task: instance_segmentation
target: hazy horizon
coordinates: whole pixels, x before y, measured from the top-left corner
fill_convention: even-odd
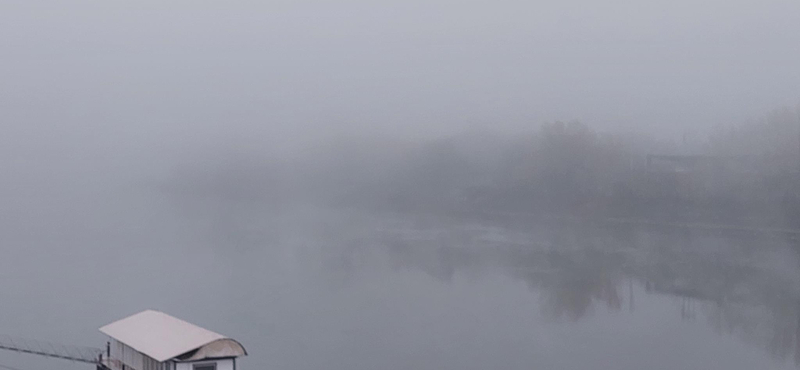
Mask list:
[[[796,107],[800,99],[800,53],[793,36],[800,33],[800,3],[786,0],[752,3],[744,1],[705,2],[679,1],[598,3],[591,1],[543,2],[393,2],[376,4],[368,1],[234,2],[139,2],[132,4],[85,1],[57,2],[5,2],[0,17],[0,44],[4,50],[0,118],[4,122],[6,142],[45,146],[64,138],[84,146],[102,146],[113,140],[123,148],[167,137],[173,145],[198,146],[227,140],[233,145],[306,146],[333,136],[376,134],[412,138],[438,136],[468,130],[511,132],[558,120],[579,120],[602,130],[644,132],[668,139],[703,132],[714,125],[740,123],[782,106]]]

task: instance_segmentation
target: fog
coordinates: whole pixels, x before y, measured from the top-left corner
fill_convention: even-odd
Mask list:
[[[776,106],[797,104],[800,79],[795,67],[800,59],[793,37],[800,30],[795,18],[800,6],[794,1],[713,1],[700,5],[692,1],[618,2],[606,4],[580,0],[559,2],[419,2],[316,1],[270,2],[139,2],[132,4],[89,1],[4,3],[0,23],[4,53],[3,84],[3,120],[14,126],[53,124],[81,133],[81,138],[129,141],[131,137],[168,135],[183,142],[207,141],[223,137],[244,141],[255,135],[273,145],[324,138],[333,133],[363,132],[414,136],[447,133],[465,128],[518,129],[548,121],[577,119],[610,128],[619,127],[672,134],[755,117]]]
[[[798,1],[669,1],[601,3],[583,0],[534,2],[510,1],[370,2],[366,1],[106,2],[77,0],[65,2],[0,1],[0,338],[26,338],[102,348],[107,340],[96,328],[147,308],[158,309],[241,341],[250,354],[239,362],[244,369],[470,369],[503,368],[584,369],[722,369],[795,368],[800,362],[800,281],[797,238],[800,233],[800,61]],[[0,351],[0,367],[16,370],[93,366]]]

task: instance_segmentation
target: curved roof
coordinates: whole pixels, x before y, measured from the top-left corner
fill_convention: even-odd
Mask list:
[[[236,357],[246,355],[246,351],[240,343],[234,340],[158,311],[147,310],[99,328],[101,332],[126,345],[160,362],[183,357],[179,360],[199,360],[204,358],[221,357]]]

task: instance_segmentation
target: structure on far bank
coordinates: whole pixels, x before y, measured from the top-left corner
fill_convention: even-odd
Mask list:
[[[245,348],[237,341],[158,311],[147,310],[102,327],[100,331],[110,337],[106,352],[106,358],[98,363],[98,370],[237,370],[236,358],[247,355]]]

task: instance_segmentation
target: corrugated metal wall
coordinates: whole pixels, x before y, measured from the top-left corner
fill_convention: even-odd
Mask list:
[[[125,365],[125,370],[169,370],[168,363],[161,363],[139,352],[119,341],[112,339],[111,346],[111,359],[118,360]],[[121,366],[118,367],[111,370],[122,370]]]

